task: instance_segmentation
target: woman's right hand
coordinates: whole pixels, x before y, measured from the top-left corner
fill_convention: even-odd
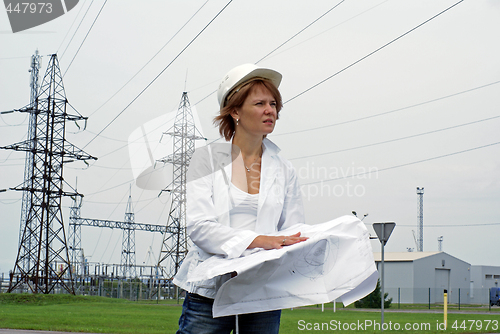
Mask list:
[[[306,241],[309,237],[300,237],[301,233],[299,232],[289,236],[272,236],[260,235],[256,237],[248,247],[248,249],[257,248],[262,248],[267,250],[274,249],[280,249],[284,246],[289,246],[301,242]]]

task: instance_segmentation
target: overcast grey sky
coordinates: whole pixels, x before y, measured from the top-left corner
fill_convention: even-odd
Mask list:
[[[203,134],[211,141],[219,137],[211,121],[218,109],[215,91],[222,76],[231,68],[242,63],[254,63],[280,71],[283,75],[281,90],[285,103],[274,133],[268,137],[282,148],[282,155],[291,160],[297,169],[303,186],[306,217],[311,225],[357,211],[358,215],[369,214],[364,220],[370,228],[372,222],[395,221],[397,225],[385,251],[404,251],[415,246],[412,230],[417,231],[417,187],[424,187],[424,251],[438,251],[438,236],[444,236],[443,251],[474,265],[500,265],[497,249],[500,226],[498,207],[500,196],[499,113],[500,91],[500,2],[493,0],[466,0],[376,52],[371,53],[458,2],[443,0],[262,1],[233,1],[206,27],[229,1],[108,1],[81,1],[75,8],[63,16],[41,26],[13,34],[5,11],[0,10],[0,112],[20,108],[30,102],[29,72],[30,58],[37,48],[42,56],[41,77],[45,72],[50,54],[58,53],[67,99],[82,115],[89,116],[86,132],[69,124],[67,140],[100,159],[87,168],[82,162],[65,165],[65,180],[74,186],[78,177],[78,191],[85,195],[82,210],[82,217],[122,220],[131,183],[137,222],[164,224],[168,215],[169,197],[152,190],[143,190],[134,185],[128,146],[129,136],[140,126],[176,109],[183,91],[187,90],[191,104],[196,106]],[[6,273],[13,268],[17,252],[22,192],[8,191],[0,194],[0,272]],[[82,244],[86,256],[93,262],[120,263],[121,231],[83,227]],[[14,187],[23,182],[24,153],[0,150],[0,189]],[[27,132],[27,114],[16,113],[0,115],[0,147],[24,140]],[[158,257],[161,235],[137,231],[136,252],[138,265],[148,261],[148,250]],[[70,200],[64,199],[64,218],[68,224]],[[323,17],[295,37],[291,38],[325,13]],[[373,241],[374,250],[379,251],[379,242]]]

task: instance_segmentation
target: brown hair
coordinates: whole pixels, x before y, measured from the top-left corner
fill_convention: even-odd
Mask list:
[[[276,101],[277,119],[279,118],[279,113],[282,108],[282,99],[279,91],[271,81],[261,78],[254,78],[254,79],[246,82],[240,85],[227,94],[226,104],[220,111],[219,115],[214,118],[213,123],[219,127],[219,133],[228,141],[230,141],[234,134],[235,130],[235,123],[231,113],[232,111],[241,107],[250,93],[258,86],[267,88]]]

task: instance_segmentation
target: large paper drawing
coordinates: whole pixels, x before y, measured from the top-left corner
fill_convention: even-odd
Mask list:
[[[190,281],[200,281],[233,272],[238,274],[226,282],[220,287],[215,298],[213,311],[215,317],[288,308],[327,302],[340,298],[347,305],[367,295],[375,288],[378,277],[367,230],[363,223],[354,216],[345,216],[322,224],[314,225],[296,225],[275,235],[290,235],[299,231],[309,238],[307,241],[277,250],[255,250],[247,251],[240,258],[230,259],[215,255],[200,264],[188,279]]]

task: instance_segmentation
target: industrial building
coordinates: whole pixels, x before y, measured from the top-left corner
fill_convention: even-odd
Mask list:
[[[443,302],[443,293],[446,288],[448,295],[448,301],[451,303],[469,303],[473,301],[470,298],[471,264],[470,264],[444,252],[385,252],[384,257],[384,291],[389,294],[388,298],[393,298],[393,303],[418,303],[422,304]],[[381,253],[374,253],[375,262],[380,272]]]
[[[494,266],[472,265],[471,268],[470,291],[471,299],[471,303],[479,303],[486,304],[489,300],[489,294],[486,292],[492,287],[499,287],[500,273],[500,266]]]

